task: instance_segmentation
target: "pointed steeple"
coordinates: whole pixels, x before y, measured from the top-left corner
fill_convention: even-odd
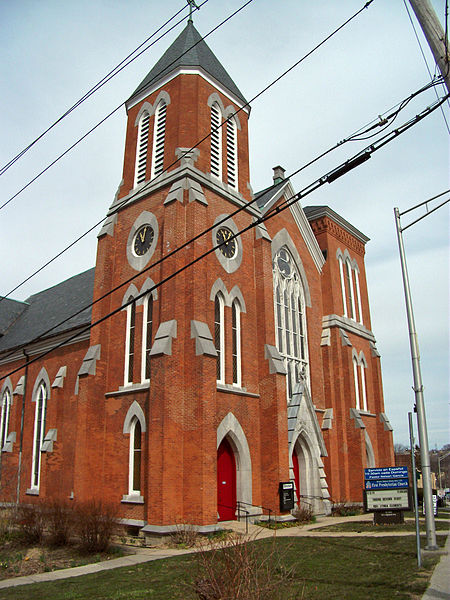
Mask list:
[[[194,26],[190,19],[185,28],[159,60],[131,96],[128,102],[147,88],[154,85],[171,73],[177,71],[181,68],[199,68],[203,70],[218,83],[224,87],[245,104],[246,100],[234,82]]]

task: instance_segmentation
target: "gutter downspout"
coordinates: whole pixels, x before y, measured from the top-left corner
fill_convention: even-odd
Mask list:
[[[25,368],[24,383],[22,404],[21,419],[20,439],[19,454],[18,472],[17,479],[17,485],[16,504],[19,505],[20,495],[21,474],[22,462],[23,439],[24,427],[24,421],[25,405],[26,393],[28,377],[28,367],[29,357],[24,349],[22,351],[26,360]]]

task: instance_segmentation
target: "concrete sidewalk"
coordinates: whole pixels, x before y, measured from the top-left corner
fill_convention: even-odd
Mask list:
[[[64,569],[27,576],[8,579],[0,581],[0,589],[48,581],[53,581],[96,573],[102,571],[149,562],[195,552],[194,549],[148,548],[133,548],[134,553],[119,558],[72,568]],[[374,518],[369,514],[350,517],[319,517],[314,524],[274,531],[248,523],[248,534],[251,538],[259,539],[276,536],[283,537],[376,537],[415,535],[415,532],[386,532],[375,533],[360,532],[336,532],[316,531],[319,527],[354,521],[370,521]],[[450,600],[449,584],[450,562],[450,537],[447,537],[446,545],[439,564],[435,568],[429,587],[422,600]],[[223,527],[243,534],[247,532],[246,522],[231,521],[222,523]],[[447,536],[449,532],[436,532]]]
[[[448,536],[440,561],[436,566],[429,585],[425,593],[422,598],[422,600],[450,600],[450,536]]]

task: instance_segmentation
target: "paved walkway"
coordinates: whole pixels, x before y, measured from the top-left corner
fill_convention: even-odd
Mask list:
[[[195,549],[143,548],[133,548],[133,553],[119,558],[78,567],[65,569],[22,577],[13,578],[0,581],[0,589],[17,586],[75,577],[126,566],[130,566],[142,563],[195,552]],[[319,517],[316,523],[300,527],[289,528],[275,531],[248,524],[248,535],[259,539],[273,536],[286,537],[376,537],[415,535],[415,532],[376,532],[372,533],[362,532],[336,532],[316,531],[319,527],[353,521],[372,521],[372,514],[350,517]],[[450,537],[447,537],[446,544],[439,563],[436,567],[428,588],[422,600],[450,600]],[[247,529],[245,522],[230,521],[221,524],[226,528],[242,533],[246,533]],[[438,535],[447,535],[447,532],[437,532]]]

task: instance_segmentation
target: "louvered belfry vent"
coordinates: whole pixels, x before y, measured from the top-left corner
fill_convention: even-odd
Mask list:
[[[167,106],[165,102],[161,101],[156,109],[155,118],[154,144],[153,153],[152,178],[157,176],[163,172],[164,168],[164,147],[165,139],[166,117]]]
[[[144,112],[139,122],[138,140],[137,147],[135,178],[135,186],[136,186],[144,182],[146,178],[146,172],[147,158],[148,144],[149,126],[150,116],[148,112]]]
[[[227,174],[228,184],[236,190],[238,187],[237,160],[237,136],[236,125],[233,119],[230,119],[227,123],[226,135],[227,143]]]
[[[222,152],[221,143],[222,135],[221,124],[222,118],[221,112],[217,104],[215,102],[211,108],[211,173],[221,179],[222,177]]]

